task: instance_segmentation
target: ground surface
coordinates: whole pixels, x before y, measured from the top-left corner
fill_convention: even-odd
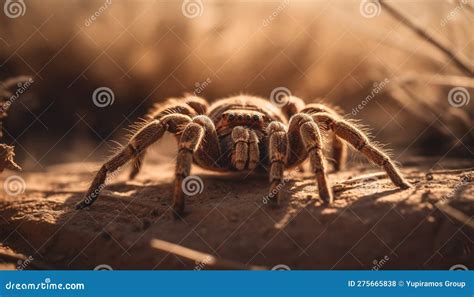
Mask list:
[[[171,254],[153,249],[150,240],[157,238],[243,264],[270,267],[283,263],[293,269],[447,269],[455,264],[463,264],[474,269],[473,242],[474,189],[471,170],[441,172],[426,176],[429,169],[473,168],[473,161],[446,160],[433,166],[438,159],[405,159],[403,172],[416,187],[400,192],[385,178],[368,178],[367,182],[348,182],[334,187],[337,191],[334,206],[327,208],[321,205],[313,180],[309,173],[293,175],[286,185],[284,201],[279,209],[271,209],[262,203],[268,187],[266,176],[223,175],[192,169],[203,180],[204,192],[188,199],[186,216],[180,221],[172,220],[169,211],[173,174],[172,160],[161,160],[156,164],[147,163],[136,181],[126,182],[127,168],[106,187],[101,196],[91,209],[80,211],[74,210],[74,204],[80,200],[92,177],[91,173],[99,164],[67,164],[48,168],[46,173],[21,173],[27,185],[25,193],[7,197],[3,192],[0,201],[0,234],[2,242],[3,263],[0,268],[9,269],[19,265],[5,252],[13,252],[34,259],[23,268],[92,269],[102,263],[116,269],[176,269],[213,268]],[[373,167],[362,165],[352,167],[341,173],[330,173],[332,184],[375,171]],[[14,173],[4,172],[1,182]]]

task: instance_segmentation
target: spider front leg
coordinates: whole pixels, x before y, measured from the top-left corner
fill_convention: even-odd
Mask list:
[[[318,188],[320,198],[327,204],[333,203],[333,194],[328,182],[325,158],[323,155],[323,143],[319,127],[310,116],[306,114],[298,113],[291,118],[289,126],[289,138],[297,141],[290,142],[291,154],[300,154],[299,159],[302,160],[301,155],[305,156],[309,155],[312,170],[316,177]],[[299,158],[293,155],[292,159],[295,160]],[[307,153],[303,155],[303,149]]]
[[[384,152],[373,145],[365,134],[356,127],[347,121],[339,118],[331,114],[322,112],[324,113],[316,113],[312,116],[314,120],[319,123],[323,123],[332,130],[340,137],[352,145],[356,149],[362,153],[368,159],[379,166],[384,168],[392,182],[397,186],[403,189],[411,188],[411,184],[405,180],[391,159]]]
[[[208,104],[205,99],[199,97],[193,96],[189,96],[181,99],[170,99],[162,103],[158,104],[152,109],[148,115],[148,118],[155,120],[160,120],[165,116],[171,114],[180,114],[192,117],[195,116],[205,114],[208,108]],[[133,162],[133,166],[128,179],[133,179],[137,176],[141,169],[146,152],[144,151],[134,158]]]
[[[163,117],[160,121],[154,120],[138,131],[131,139],[125,148],[102,166],[96,175],[83,201],[77,204],[75,208],[80,209],[91,206],[98,197],[100,192],[105,186],[107,175],[114,172],[133,158],[138,156],[143,153],[146,148],[161,138],[166,130],[167,131],[174,133],[179,133],[179,127],[192,121],[189,116],[177,114],[173,114]]]
[[[276,207],[279,203],[281,194],[281,189],[284,184],[284,171],[286,166],[288,150],[288,136],[284,124],[274,121],[276,122],[271,122],[267,128],[270,165],[269,177],[271,185],[270,184],[269,204]]]
[[[347,144],[334,132],[332,138],[332,156],[335,162],[335,170],[338,171],[343,170],[347,162],[348,151]],[[324,112],[332,115],[337,118],[341,117],[340,116],[340,110],[336,107],[331,107],[328,102],[324,104],[318,103],[311,103],[306,106],[300,112],[311,115],[320,112]]]
[[[139,154],[139,155],[135,157],[133,162],[132,169],[129,175],[129,179],[132,180],[137,176],[140,171],[142,167],[144,156],[145,158],[145,152],[147,151],[144,151]]]
[[[294,96],[288,97],[288,102],[282,109],[289,119],[290,118],[299,112],[302,113],[311,115],[318,112],[326,112],[333,115],[339,117],[341,113],[337,107],[333,107],[329,104],[313,103],[306,105],[303,100],[299,98]],[[338,171],[344,169],[347,159],[348,152],[346,143],[339,138],[335,133],[332,141],[332,156],[335,162],[335,170]]]
[[[190,174],[193,158],[204,167],[218,166],[217,161],[220,156],[220,147],[215,127],[211,119],[206,116],[196,116],[184,129],[178,144],[179,149],[177,159],[175,173],[175,181],[173,199],[173,213],[176,218],[180,216],[184,211],[185,205],[185,195],[184,190],[186,187],[185,180]]]

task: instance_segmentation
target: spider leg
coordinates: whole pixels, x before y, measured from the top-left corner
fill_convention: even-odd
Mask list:
[[[296,114],[305,107],[306,103],[300,98],[293,96],[289,96],[285,105],[281,107],[283,113],[284,113],[288,120],[291,119],[292,116]],[[303,164],[299,164],[297,168],[299,172],[304,173],[305,169]]]
[[[152,120],[159,120],[166,116],[170,114],[179,114],[186,115],[191,117],[204,114],[206,113],[208,108],[208,104],[205,99],[199,97],[193,96],[189,96],[184,98],[178,99],[170,99],[162,103],[155,105],[149,113],[147,117]],[[130,171],[129,179],[133,179],[137,176],[141,169],[146,152],[144,151],[133,159],[133,165],[131,173]]]
[[[248,129],[244,127],[240,126],[235,126],[232,131],[232,138],[234,145],[232,156],[232,162],[237,170],[244,170],[248,160],[249,144],[250,134]]]
[[[347,162],[348,150],[347,144],[334,132],[332,143],[332,156],[335,161],[335,168],[337,172],[345,168],[346,162]],[[318,112],[324,112],[332,115],[335,117],[340,117],[340,113],[336,107],[332,107],[327,104],[311,103],[313,104],[308,104],[305,108],[301,110],[301,113],[305,113],[311,115]]]
[[[248,168],[251,170],[255,169],[260,159],[259,140],[257,135],[253,130],[249,130],[250,135],[249,136],[249,163]]]
[[[313,118],[317,123],[322,123],[335,132],[338,136],[346,141],[363,154],[371,161],[379,166],[384,168],[392,182],[397,186],[403,189],[411,187],[411,184],[405,180],[392,160],[381,150],[373,145],[365,134],[352,124],[345,120],[328,113],[323,112],[313,114]]]
[[[146,151],[142,151],[137,157],[136,156],[133,162],[132,169],[129,175],[129,179],[131,180],[135,178],[138,174],[140,171],[142,167],[143,161],[145,154]]]
[[[199,163],[217,166],[217,161],[220,155],[220,149],[217,134],[212,120],[206,116],[197,116],[185,127],[178,144],[179,149],[177,159],[175,174],[175,182],[173,198],[173,206],[174,216],[178,217],[183,213],[185,206],[185,190],[188,186],[185,178],[189,177],[194,156]]]
[[[297,139],[298,141],[294,143],[290,142],[291,148],[291,153],[295,154],[293,150],[301,152],[302,149],[306,150],[302,157],[309,155],[311,167],[317,181],[319,195],[324,202],[328,204],[332,203],[333,199],[333,194],[328,182],[326,166],[326,162],[323,153],[323,142],[319,127],[309,115],[301,113],[298,113],[291,118],[290,121],[289,135],[290,139]]]
[[[306,104],[302,99],[295,96],[290,96],[288,97],[285,105],[281,107],[282,112],[284,113],[288,120],[294,115],[301,111],[301,110],[305,108]]]
[[[348,148],[346,143],[340,138],[335,134],[333,136],[333,143],[332,141],[333,149],[333,158],[335,161],[335,167],[336,171],[340,171],[344,169],[346,165],[348,156]]]
[[[332,107],[328,104],[311,103],[306,105],[303,100],[299,98],[294,96],[290,96],[286,105],[282,107],[282,111],[284,112],[288,119],[298,113],[305,113],[310,115],[317,112],[326,112],[334,115],[338,117],[340,113],[337,107]],[[335,161],[335,168],[337,172],[344,169],[347,159],[348,150],[347,149],[347,144],[343,141],[334,133],[332,143],[332,156]]]
[[[204,138],[200,145],[195,152],[194,157],[197,164],[204,168],[215,169],[216,167],[220,167],[219,161],[221,157],[221,153],[220,144],[215,126],[212,120],[208,116],[202,115],[198,115],[193,118],[193,122],[197,123],[203,127],[205,131]]]
[[[83,201],[77,204],[75,208],[79,209],[91,206],[98,197],[100,192],[105,186],[107,175],[114,172],[133,158],[139,156],[149,146],[161,138],[166,130],[173,133],[179,133],[179,127],[192,121],[191,118],[184,115],[175,114],[163,117],[161,120],[155,120],[149,123],[135,134],[131,139],[126,147],[101,167],[95,177]]]
[[[288,137],[285,125],[279,122],[274,121],[269,124],[267,128],[268,144],[270,163],[269,180],[270,178],[270,188],[269,201],[270,205],[275,206],[279,204],[281,193],[281,189],[284,184],[284,172],[286,165],[289,145],[288,142]]]

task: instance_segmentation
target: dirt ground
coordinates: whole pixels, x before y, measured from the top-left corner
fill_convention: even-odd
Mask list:
[[[285,186],[285,196],[279,209],[271,209],[262,202],[268,188],[266,176],[223,175],[194,168],[192,173],[203,178],[204,192],[188,199],[186,216],[181,220],[171,219],[170,210],[174,166],[172,160],[164,159],[145,164],[143,171],[135,181],[127,181],[128,167],[124,169],[104,190],[96,203],[88,210],[75,211],[74,205],[81,199],[99,164],[72,163],[48,168],[47,172],[25,172],[20,174],[26,183],[26,192],[15,196],[6,196],[3,190],[0,200],[0,234],[2,241],[0,257],[3,269],[40,269],[44,268],[65,269],[93,269],[102,263],[114,269],[206,269],[215,267],[206,263],[198,263],[152,248],[150,242],[155,238],[247,265],[257,265],[270,268],[280,264],[293,269],[448,269],[455,264],[461,264],[474,269],[473,242],[474,188],[472,184],[474,160],[447,160],[437,163],[438,159],[412,158],[404,161],[403,172],[414,185],[412,189],[401,191],[394,187],[387,178],[373,177],[349,180],[378,170],[366,165],[351,165],[349,169],[339,173],[330,173],[330,179],[336,191],[335,203],[330,207],[322,207],[311,173],[299,173],[292,176]],[[16,257],[31,257],[30,261],[16,262]],[[1,178],[1,183],[14,172],[5,172]],[[433,174],[426,174],[430,169],[434,170]]]

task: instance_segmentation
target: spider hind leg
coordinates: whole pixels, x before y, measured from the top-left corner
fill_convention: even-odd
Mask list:
[[[316,122],[322,123],[331,129],[339,137],[345,140],[361,153],[369,160],[379,166],[384,168],[392,182],[403,190],[411,187],[411,184],[405,180],[401,173],[389,156],[380,149],[376,147],[362,131],[346,120],[333,116],[335,115],[323,112],[321,113],[314,113],[313,118]]]

